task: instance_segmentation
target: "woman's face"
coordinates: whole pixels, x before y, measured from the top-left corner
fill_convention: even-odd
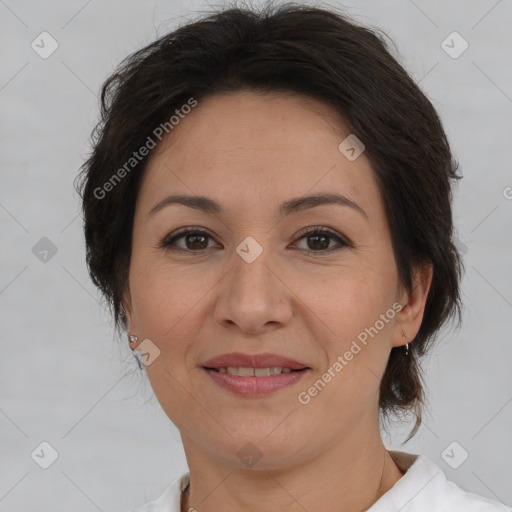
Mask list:
[[[407,295],[401,292],[383,202],[365,152],[356,158],[348,140],[340,151],[339,146],[350,134],[341,120],[328,105],[295,95],[241,93],[213,96],[197,104],[152,153],[137,200],[128,291],[125,302],[130,332],[145,341],[146,370],[153,389],[163,409],[180,430],[187,454],[201,453],[231,465],[247,466],[246,454],[260,459],[257,467],[273,468],[294,464],[349,439],[355,441],[377,427],[379,388],[391,348],[403,344],[402,328],[411,340],[419,329],[422,311],[411,314]],[[248,355],[273,354],[294,360],[307,370],[263,377],[228,376],[220,370],[205,370],[206,363],[214,357],[237,352]],[[218,205],[218,210],[187,206],[177,202],[161,202],[172,195],[203,196]],[[323,204],[305,199],[313,194],[338,194],[341,202]],[[174,233],[187,227],[203,233],[171,239]],[[273,364],[238,364],[234,359],[233,367],[265,367]],[[313,226],[325,232],[309,234],[303,231]],[[228,381],[244,383],[229,389]]]

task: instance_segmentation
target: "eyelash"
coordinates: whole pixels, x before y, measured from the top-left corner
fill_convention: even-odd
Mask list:
[[[327,229],[322,226],[312,226],[301,231],[298,235],[298,240],[314,235],[325,235],[337,241],[340,246],[337,247],[315,251],[306,249],[299,249],[310,255],[324,255],[343,248],[352,246],[348,241],[330,230]],[[189,235],[205,235],[210,238],[213,238],[208,232],[202,229],[191,227],[193,228],[184,228],[168,236],[160,243],[159,248],[166,250],[170,250],[183,253],[194,254],[200,254],[207,250],[208,248],[198,250],[184,249],[175,247],[171,247],[176,241]]]

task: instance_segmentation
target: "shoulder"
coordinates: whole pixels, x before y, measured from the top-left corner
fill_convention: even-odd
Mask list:
[[[180,512],[181,506],[181,494],[189,482],[189,473],[187,472],[181,475],[172,482],[156,500],[154,500],[132,510],[131,512]]]
[[[403,452],[389,451],[393,458],[405,475],[366,512],[512,512],[511,508],[497,501],[466,491],[453,482],[449,481],[441,469],[426,456],[410,454]],[[167,487],[159,498],[131,511],[133,512],[180,512],[181,493],[189,483],[190,476],[188,472],[178,477]]]
[[[431,481],[431,489],[425,489],[426,492],[418,494],[418,500],[422,505],[416,510],[432,510],[456,512],[456,511],[473,512],[512,512],[512,509],[497,501],[466,491],[453,482],[446,479],[444,474],[441,472]],[[412,507],[411,511],[417,508]]]
[[[501,503],[467,491],[447,479],[441,468],[424,455],[414,455],[401,452],[390,452],[393,458],[405,473],[403,477],[366,512],[377,512],[395,510],[405,512],[512,512],[512,508]]]

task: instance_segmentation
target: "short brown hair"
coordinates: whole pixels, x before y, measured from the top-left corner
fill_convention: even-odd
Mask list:
[[[441,122],[432,104],[387,48],[384,36],[380,31],[361,26],[342,13],[291,2],[276,7],[271,1],[259,10],[234,7],[219,10],[178,28],[128,57],[101,88],[101,119],[92,134],[92,153],[82,167],[79,188],[83,207],[87,265],[93,282],[102,292],[112,308],[117,329],[126,329],[126,317],[121,303],[129,271],[134,210],[139,188],[149,156],[144,157],[100,198],[98,192],[146,141],[149,135],[191,97],[199,101],[212,94],[251,90],[256,92],[285,91],[302,94],[328,103],[342,115],[350,129],[363,143],[384,200],[400,282],[407,290],[412,291],[412,271],[419,262],[432,262],[433,278],[419,332],[409,347],[409,357],[400,346],[392,349],[381,384],[379,404],[382,413],[413,411],[417,420],[409,440],[420,427],[424,398],[419,357],[425,354],[441,326],[451,317],[462,317],[459,287],[463,266],[453,240],[451,181],[460,178]]]

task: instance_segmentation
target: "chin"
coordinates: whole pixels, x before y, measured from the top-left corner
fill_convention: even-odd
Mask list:
[[[262,470],[270,470],[285,469],[299,463],[298,455],[303,453],[304,449],[311,446],[310,436],[305,433],[302,441],[284,431],[277,433],[278,428],[268,436],[272,429],[240,429],[236,432],[230,431],[233,437],[224,437],[220,440],[210,439],[209,450],[214,457],[223,459],[226,464],[239,468],[257,471]]]

